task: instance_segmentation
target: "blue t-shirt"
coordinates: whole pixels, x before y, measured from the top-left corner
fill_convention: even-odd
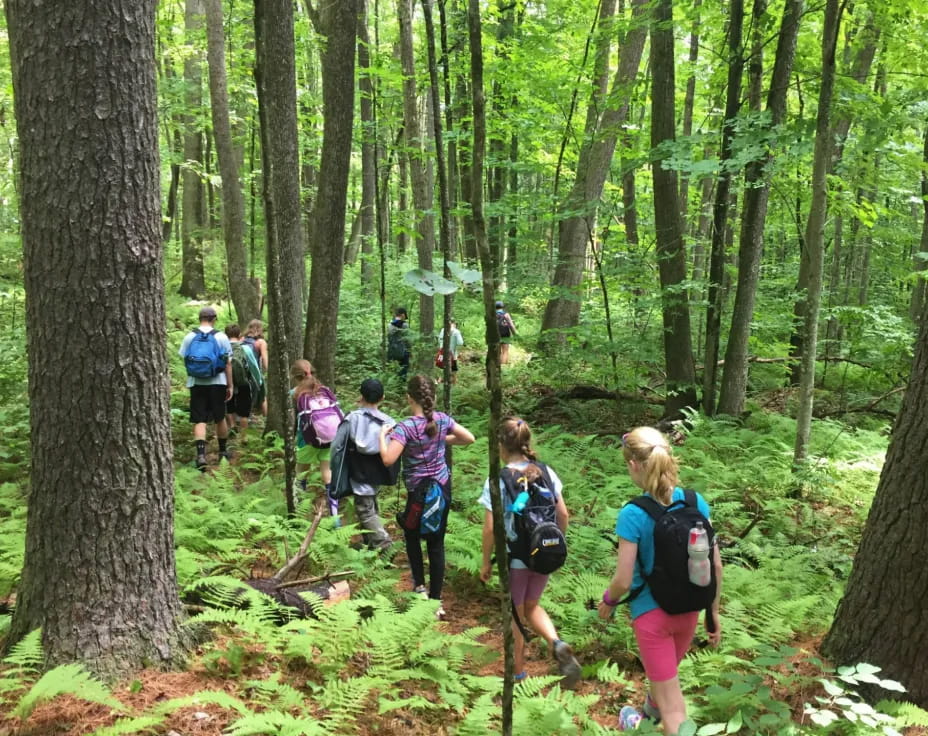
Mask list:
[[[649,572],[653,569],[655,552],[653,536],[654,522],[645,510],[633,505],[626,505],[619,511],[615,532],[621,539],[638,544],[638,553],[635,563],[631,591],[643,585],[644,589],[630,604],[631,617],[634,619],[654,609],[659,608],[642,574],[642,568]],[[697,493],[697,508],[708,520],[710,516],[709,505],[701,495]],[[682,501],[684,497],[684,490],[676,486],[673,492],[672,501]]]

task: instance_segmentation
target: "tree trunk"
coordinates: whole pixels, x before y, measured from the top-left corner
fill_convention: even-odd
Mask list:
[[[928,577],[925,573],[923,545],[928,524],[928,454],[924,449],[928,443],[928,423],[925,409],[928,405],[928,321],[923,321],[916,345],[912,370],[903,402],[896,420],[879,483],[843,597],[839,605],[830,631],[823,642],[823,652],[840,666],[865,662],[882,667],[881,677],[900,680],[908,690],[903,698],[928,709],[928,670],[923,662],[928,646],[928,629],[924,625],[924,602],[928,596]]]
[[[304,353],[312,362],[322,384],[333,385],[336,377],[337,320],[345,243],[345,218],[353,126],[354,104],[354,74],[358,25],[362,0],[341,0],[339,3],[320,3],[316,27],[326,38],[322,60],[323,106],[323,142],[319,175],[319,186],[314,210],[312,258]]]
[[[376,142],[377,138],[374,113],[374,86],[371,70],[367,10],[367,0],[362,0],[358,22],[358,37],[357,52],[359,72],[358,78],[359,108],[361,123],[361,145],[362,185],[360,219],[361,257],[361,283],[366,286],[374,283],[375,205],[376,175]]]
[[[700,40],[700,12],[701,0],[694,0],[693,7],[694,17],[690,39],[688,60],[691,67],[685,90],[682,133],[685,138],[689,138],[692,134],[693,117],[695,100],[696,74],[695,68],[697,63]],[[686,173],[680,178],[680,197],[681,215],[685,225],[688,215],[689,187],[690,174]],[[743,0],[738,0],[741,10],[743,20]],[[740,65],[743,67],[743,60]]]
[[[174,565],[172,451],[166,346],[154,44],[155,2],[118,0],[105,4],[54,4],[12,0],[5,3],[10,40],[17,128],[21,153],[21,207],[27,318],[32,463],[24,564],[8,644],[40,626],[47,665],[78,660],[103,676],[119,676],[147,665],[180,665],[185,645]],[[94,350],[87,351],[87,335],[93,334]]]
[[[468,17],[473,116],[471,206],[476,244],[479,252],[482,270],[482,289],[487,349],[486,363],[487,387],[490,394],[490,414],[487,431],[490,436],[496,436],[502,416],[502,396],[499,354],[499,334],[495,317],[496,282],[484,218],[482,186],[486,145],[486,130],[480,9],[480,0],[468,0]],[[513,707],[514,643],[511,624],[511,609],[509,597],[509,566],[503,519],[503,501],[499,489],[499,448],[497,442],[489,442],[488,447],[488,486],[495,490],[490,494],[494,527],[495,547],[500,585],[503,593],[500,599],[500,613],[504,652],[504,675],[502,695],[502,735],[512,735]]]
[[[928,228],[928,126],[925,128],[923,148],[923,161],[924,165],[921,176],[921,189],[923,216],[920,245],[912,268],[920,274],[913,290],[910,309],[911,318],[917,323],[924,319],[926,302],[926,290],[925,271],[928,266]]]
[[[201,55],[195,44],[195,37],[203,29],[203,0],[185,0],[185,24],[186,42],[189,48],[184,63],[184,162],[182,170],[182,281],[179,291],[181,295],[194,299],[203,297],[206,291],[202,247],[206,227],[205,204],[205,191],[201,175],[204,159],[203,152],[204,134],[199,122],[199,112],[202,105],[202,74]]]
[[[803,346],[797,416],[797,430],[793,461],[797,466],[806,458],[811,426],[817,347],[818,327],[824,267],[824,232],[828,209],[827,197],[828,191],[827,177],[832,154],[831,108],[835,79],[835,59],[841,12],[838,0],[826,0],[823,35],[821,86],[817,113],[812,182],[812,195],[805,237],[806,246],[801,257],[808,262],[809,283],[806,292],[805,322],[803,326]]]
[[[726,350],[718,412],[736,417],[742,413],[746,396],[748,369],[748,344],[764,242],[764,231],[771,183],[765,171],[772,155],[769,151],[761,159],[748,164],[745,176],[746,184],[743,200],[738,262],[738,277],[730,331]],[[770,116],[771,128],[780,125],[785,117],[786,95],[794,59],[799,26],[804,0],[787,0],[782,19],[766,108]],[[711,357],[707,352],[705,359],[709,361]]]
[[[677,417],[683,408],[696,406],[697,400],[687,292],[679,286],[687,279],[686,254],[680,213],[676,172],[663,166],[661,158],[652,161],[656,243],[661,289],[667,396],[665,407],[665,417]],[[675,90],[672,0],[656,0],[651,28],[652,104],[651,121],[651,140],[652,152],[664,143],[675,139]]]
[[[411,181],[417,233],[416,244],[419,269],[432,270],[435,245],[433,206],[433,195],[427,171],[417,101],[412,24],[412,0],[397,0],[398,18],[400,34],[400,53],[403,72],[403,102],[405,135],[407,143],[409,172]],[[419,337],[421,344],[431,346],[434,332],[434,300],[432,296],[419,293]],[[414,363],[421,369],[427,369],[431,362],[431,350],[419,351]]]
[[[744,54],[742,46],[742,36],[744,9],[742,0],[731,0],[729,12],[729,59],[725,115],[723,123],[720,163],[722,167],[717,181],[712,223],[706,318],[706,336],[704,352],[703,394],[702,401],[703,410],[709,417],[715,414],[717,363],[720,345],[722,308],[724,303],[723,279],[726,253],[725,240],[729,211],[732,172],[730,166],[733,151],[734,129],[741,102],[741,82],[744,64]]]
[[[206,15],[210,94],[213,131],[222,186],[222,217],[228,269],[230,295],[240,324],[245,325],[253,319],[260,318],[260,299],[257,288],[248,277],[248,267],[244,241],[244,197],[239,171],[239,160],[234,148],[229,113],[229,104],[225,64],[223,21],[221,0],[205,0]]]
[[[579,323],[580,297],[577,291],[583,280],[587,244],[594,229],[597,209],[614,151],[617,137],[627,117],[632,93],[631,84],[637,76],[647,34],[647,25],[643,22],[649,3],[645,0],[632,0],[633,11],[631,23],[620,46],[618,66],[609,96],[600,95],[601,87],[595,90],[590,103],[592,110],[588,117],[573,187],[560,210],[557,264],[552,284],[558,294],[547,301],[542,323],[542,332],[573,327]],[[600,22],[606,22],[604,4]]]
[[[289,367],[293,360],[300,357],[301,337],[300,323],[303,262],[303,253],[299,175],[293,23],[293,5],[285,0],[255,0],[256,63],[255,72],[261,128],[262,178],[265,209],[269,342],[268,398],[269,404],[268,428],[278,432],[285,440],[285,492],[290,513],[294,511],[292,492],[295,471],[293,406],[289,398]]]

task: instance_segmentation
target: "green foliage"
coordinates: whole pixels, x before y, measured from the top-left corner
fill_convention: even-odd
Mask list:
[[[63,694],[69,694],[76,698],[104,705],[116,709],[123,709],[122,704],[114,697],[106,686],[91,675],[80,664],[64,664],[45,673],[20,700],[14,711],[15,716],[26,719],[36,706]]]

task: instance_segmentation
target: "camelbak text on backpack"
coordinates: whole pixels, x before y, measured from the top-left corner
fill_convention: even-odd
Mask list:
[[[512,468],[503,468],[500,475],[505,487],[506,502],[513,514],[513,526],[518,539],[509,542],[510,556],[523,562],[530,570],[543,574],[554,572],[564,564],[567,554],[566,538],[557,524],[556,508],[557,500],[552,480],[545,465],[537,460],[534,464],[541,472],[541,476],[531,481],[527,479],[525,471],[519,471]]]

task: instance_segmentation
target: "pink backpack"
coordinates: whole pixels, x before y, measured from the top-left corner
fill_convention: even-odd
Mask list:
[[[333,393],[327,387],[322,387],[316,395],[302,394],[299,398],[297,404],[297,423],[305,444],[321,448],[328,447],[335,437],[338,427],[343,420],[344,416]]]

